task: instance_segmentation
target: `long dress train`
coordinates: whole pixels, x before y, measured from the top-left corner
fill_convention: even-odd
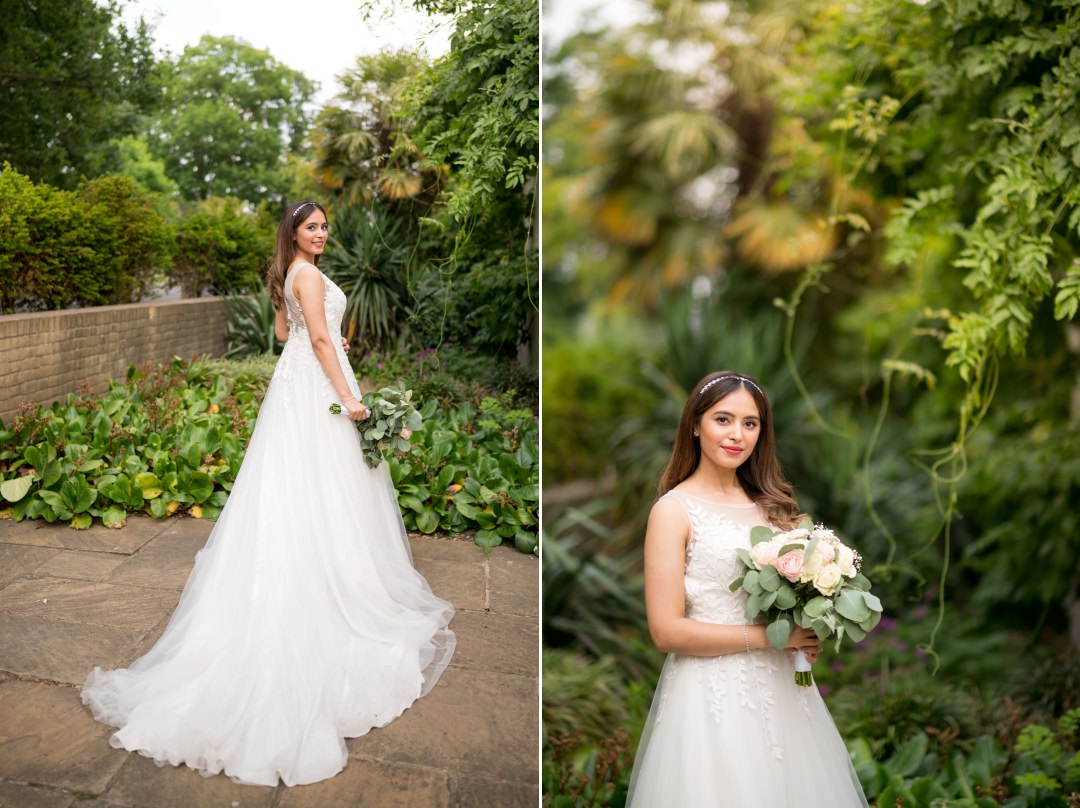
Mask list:
[[[635,760],[627,805],[636,808],[745,808],[750,805],[768,808],[865,808],[867,803],[843,743],[816,686],[802,687],[795,683],[792,654],[770,649],[711,657],[670,654],[665,662]],[[679,500],[692,525],[685,566],[686,616],[709,624],[745,624],[745,591],[731,592],[728,585],[742,573],[735,548],[750,547],[749,529],[764,522],[755,505],[719,504],[676,489],[665,495]]]
[[[81,695],[96,719],[117,727],[110,744],[152,757],[160,764],[185,764],[208,775],[223,772],[242,783],[298,785],[329,778],[344,768],[348,756],[344,740],[386,725],[432,688],[454,654],[453,606],[435,596],[413,565],[396,497],[385,466],[372,470],[364,462],[353,421],[327,412],[338,396],[314,354],[299,302],[291,290],[297,272],[318,272],[311,264],[290,271],[284,289],[290,334],[266,392],[246,455],[229,499],[196,561],[171,620],[155,646],[127,669],[91,671]],[[331,334],[339,334],[346,296],[324,275],[326,321]],[[337,356],[355,397],[360,395],[342,348]]]

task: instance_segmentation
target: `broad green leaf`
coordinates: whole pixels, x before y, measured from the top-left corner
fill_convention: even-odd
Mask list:
[[[902,777],[910,777],[919,767],[927,753],[929,739],[925,733],[920,731],[911,737],[885,764],[890,773]]]
[[[122,527],[126,524],[127,516],[127,511],[118,506],[114,505],[106,509],[101,517],[104,525],[110,528],[118,528]]]
[[[763,593],[764,589],[760,582],[760,573],[755,570],[749,570],[743,578],[743,588],[751,595],[759,595]]]
[[[776,649],[781,650],[786,647],[792,628],[791,622],[786,617],[781,617],[766,626],[766,634],[770,642]]]
[[[759,574],[759,582],[763,589],[770,592],[776,591],[781,585],[782,579],[775,567],[770,565],[763,568]]]
[[[777,532],[773,529],[766,526],[758,525],[751,529],[750,537],[751,545],[755,545],[764,541],[769,541]]]
[[[92,516],[87,513],[81,513],[73,516],[70,522],[70,527],[79,530],[88,529],[92,524]]]
[[[845,588],[836,597],[834,602],[836,613],[856,623],[860,623],[868,618],[871,612],[864,599],[864,593],[856,589]]]
[[[421,511],[417,513],[416,518],[417,529],[421,532],[427,534],[433,533],[437,529],[439,520],[438,515],[434,510],[429,508]]]
[[[777,595],[775,604],[777,608],[785,610],[791,609],[795,606],[797,599],[794,591],[789,584],[785,583],[777,589],[776,594]]]
[[[0,494],[9,502],[17,502],[23,498],[27,494],[34,483],[35,479],[34,475],[27,475],[4,481],[0,486]]]
[[[828,611],[831,606],[829,599],[821,596],[817,596],[808,601],[804,607],[804,612],[807,617],[813,620],[818,619]]]

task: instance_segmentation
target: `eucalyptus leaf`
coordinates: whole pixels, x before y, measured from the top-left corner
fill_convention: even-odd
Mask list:
[[[786,646],[792,630],[792,623],[785,617],[781,617],[766,626],[766,635],[773,647],[779,650],[783,650]]]

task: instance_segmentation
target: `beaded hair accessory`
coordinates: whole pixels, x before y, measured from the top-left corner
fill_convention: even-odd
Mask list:
[[[301,203],[294,212],[293,217],[293,221],[296,222],[302,210],[303,210],[309,206],[316,206],[317,203],[310,201]]]
[[[749,385],[758,391],[763,397],[767,398],[764,392],[759,385],[749,378],[739,374],[726,374],[717,377],[706,383],[699,391],[699,396],[704,394],[710,387],[721,381],[734,379]]]

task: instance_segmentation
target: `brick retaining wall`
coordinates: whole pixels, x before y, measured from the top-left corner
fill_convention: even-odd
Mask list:
[[[48,405],[75,391],[78,383],[85,380],[96,394],[108,389],[108,379],[125,377],[128,365],[162,362],[177,354],[186,359],[198,355],[223,356],[227,315],[221,298],[211,297],[0,316],[0,417],[8,424],[20,404],[29,400]]]

